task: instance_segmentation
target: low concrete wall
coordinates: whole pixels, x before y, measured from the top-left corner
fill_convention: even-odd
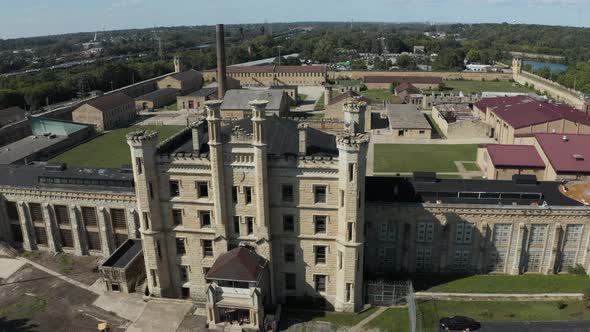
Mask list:
[[[445,80],[464,80],[483,81],[481,80],[491,81],[495,80],[506,81],[512,80],[512,75],[507,73],[487,73],[465,72],[439,72],[417,71],[328,71],[328,75],[330,79],[344,79],[348,78],[353,79],[359,79],[364,80],[365,76],[401,76],[405,77],[409,76],[428,77],[440,77]]]
[[[585,103],[583,94],[575,90],[563,86],[557,83],[533,74],[522,70],[522,73],[517,73],[514,75],[514,79],[518,84],[532,86],[534,89],[546,94],[557,101],[566,103],[571,106],[581,110],[583,109]]]

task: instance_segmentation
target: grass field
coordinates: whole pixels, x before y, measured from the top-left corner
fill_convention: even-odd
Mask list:
[[[374,90],[370,90],[360,91],[360,94],[370,99],[370,100],[372,104],[382,104],[384,100],[388,101],[390,103],[401,103],[401,102],[398,96],[393,95],[389,90],[380,90],[376,89]]]
[[[72,166],[87,167],[118,168],[125,164],[131,164],[130,151],[129,147],[126,142],[126,135],[130,132],[144,129],[147,130],[158,130],[160,142],[161,141],[180,131],[183,127],[179,126],[135,126],[131,127],[114,130],[104,134],[84,144],[78,146],[52,159],[51,162],[67,163]]]
[[[323,321],[331,323],[337,327],[348,326],[353,326],[355,325],[373,313],[378,309],[376,308],[372,308],[360,313],[346,313],[332,312],[316,311],[306,310],[284,309],[283,312],[284,317],[290,320],[296,320],[308,322],[311,321]]]
[[[427,291],[438,292],[461,293],[580,293],[585,289],[590,287],[590,278],[582,275],[552,275],[526,274],[524,275],[479,275],[466,277],[441,283],[434,286],[427,286],[429,280],[417,280],[419,284],[424,283],[419,288],[428,288]],[[440,282],[439,279],[431,282]]]
[[[365,327],[371,329],[377,328],[384,332],[405,332],[410,330],[409,322],[408,309],[406,308],[389,308],[383,313],[368,323]]]
[[[590,319],[590,311],[584,307],[581,301],[506,301],[450,301],[429,300],[419,302],[419,307],[423,318],[422,322],[424,331],[439,331],[437,328],[439,319],[445,317],[456,315],[468,316],[482,322],[511,321],[548,321],[571,320],[585,320]]]
[[[314,105],[314,110],[323,110],[325,108],[324,101],[324,94],[322,94],[320,98],[318,100],[315,106]]]
[[[413,172],[417,171],[440,172],[456,172],[458,171],[454,161],[475,161],[477,149],[477,145],[451,145],[393,144],[375,144],[374,149],[374,172]]]
[[[503,81],[467,81],[460,80],[456,81],[444,81],[445,88],[444,92],[448,93],[450,92],[457,93],[462,92],[465,94],[469,94],[483,92],[535,92],[531,89],[513,82]],[[438,90],[433,90],[436,92],[441,92]],[[426,92],[432,92],[431,90]]]

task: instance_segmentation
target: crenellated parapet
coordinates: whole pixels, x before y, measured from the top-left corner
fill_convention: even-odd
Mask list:
[[[159,138],[159,133],[155,131],[151,131],[141,130],[142,131],[137,131],[127,134],[126,138],[129,145],[136,146],[152,145],[156,146]]]
[[[364,146],[368,145],[369,140],[369,136],[365,134],[355,133],[354,134],[350,133],[345,133],[337,136],[336,140],[338,149],[341,150],[359,150]]]

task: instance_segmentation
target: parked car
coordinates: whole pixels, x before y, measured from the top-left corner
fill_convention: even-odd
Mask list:
[[[444,330],[451,331],[472,331],[477,330],[481,327],[480,323],[471,318],[463,316],[453,316],[440,319],[439,324],[440,328]]]

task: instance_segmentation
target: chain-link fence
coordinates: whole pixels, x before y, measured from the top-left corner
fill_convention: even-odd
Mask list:
[[[394,282],[378,281],[368,281],[365,285],[366,303],[378,306],[402,306],[407,305],[411,330],[411,332],[422,332],[422,315],[416,301],[414,289],[411,281],[398,281]]]

